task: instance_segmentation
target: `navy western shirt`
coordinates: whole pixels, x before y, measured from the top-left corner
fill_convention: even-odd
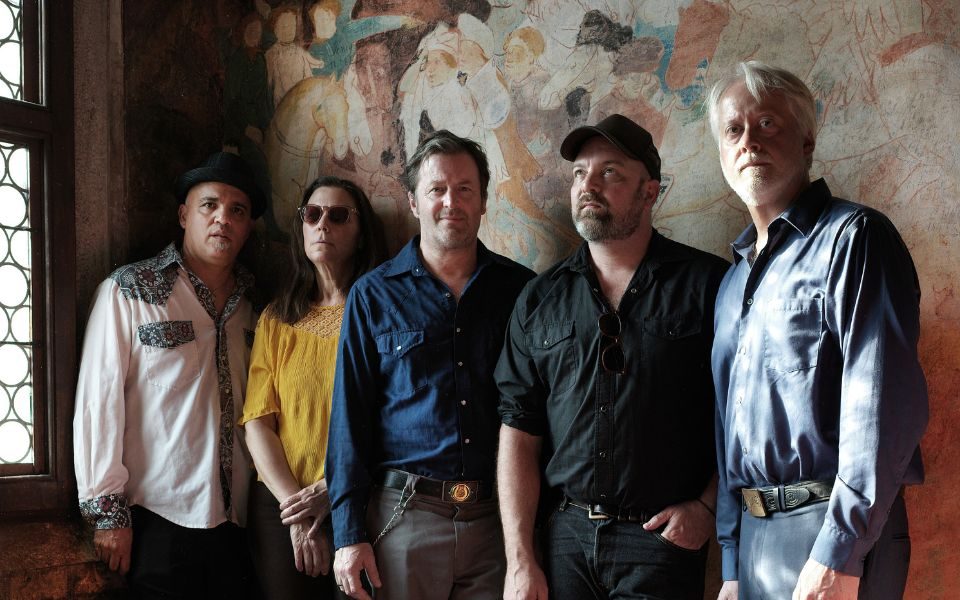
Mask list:
[[[477,267],[458,302],[448,288],[425,268],[419,255],[419,235],[393,258],[357,281],[347,297],[339,343],[326,466],[326,476],[331,500],[336,548],[371,540],[364,526],[369,490],[381,469],[394,468],[437,479],[493,481],[499,428],[498,395],[492,374],[503,342],[507,322],[517,295],[534,273],[525,267],[492,252],[478,242]]]
[[[518,298],[496,374],[501,396],[500,412],[503,424],[543,438],[545,502],[562,493],[575,501],[616,505],[624,509],[654,513],[671,504],[699,497],[715,470],[713,430],[714,394],[710,368],[713,310],[717,288],[729,264],[723,259],[681,244],[654,232],[646,253],[619,303],[622,345],[626,362],[624,375],[606,372],[600,364],[601,337],[597,318],[609,309],[591,265],[588,244],[532,281]]]
[[[919,284],[911,256],[892,223],[876,210],[832,197],[824,181],[817,180],[768,227],[768,242],[751,265],[747,258],[756,240],[756,229],[750,225],[733,244],[735,262],[722,283],[717,299],[712,364],[717,388],[719,488],[717,523],[725,581],[738,578],[738,539],[741,511],[740,488],[793,483],[805,480],[829,480],[834,486],[824,523],[810,557],[831,568],[859,577],[864,559],[881,532],[890,506],[902,485],[921,482],[924,474],[918,445],[928,419],[927,391],[916,349],[919,333]]]

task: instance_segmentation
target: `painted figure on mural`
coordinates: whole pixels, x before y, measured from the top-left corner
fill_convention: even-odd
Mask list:
[[[384,223],[390,248],[398,248],[406,242],[416,227],[404,198],[404,190],[400,177],[402,169],[402,158],[399,139],[393,111],[395,98],[391,73],[393,54],[385,42],[358,44],[354,61],[358,89],[366,100],[366,118],[373,146],[366,155],[356,157],[357,179],[363,181],[373,204]]]
[[[357,0],[347,0],[341,4],[340,0],[322,0],[309,6],[307,13],[314,30],[314,38],[309,47],[310,54],[316,59],[322,62],[322,66],[314,68],[313,75],[334,75],[337,79],[341,79],[349,66],[353,64],[357,41],[384,32],[415,25],[417,21],[407,16],[395,15],[381,15],[353,20],[351,15]]]
[[[543,175],[525,183],[531,199],[560,230],[571,233],[570,243],[574,243],[568,209],[563,199],[566,192],[564,184],[559,178],[552,176],[559,167],[556,150],[561,140],[556,124],[563,122],[563,108],[539,110],[539,92],[551,77],[540,61],[545,49],[544,34],[527,22],[508,33],[503,42],[503,62],[501,71],[508,85],[519,136],[530,153],[541,167]]]
[[[547,109],[564,106],[568,114],[569,125],[577,125],[586,121],[595,98],[602,98],[609,93],[615,53],[621,46],[632,38],[632,28],[619,23],[597,10],[591,10],[582,16],[574,46],[563,64],[554,74],[541,91],[540,108]]]
[[[482,143],[489,155],[492,187],[487,220],[482,226],[480,235],[498,251],[507,253],[535,266],[546,266],[557,249],[555,245],[567,243],[563,236],[558,240],[551,230],[550,220],[531,198],[526,183],[543,175],[542,167],[528,150],[517,129],[517,121],[505,80],[493,60],[495,47],[493,35],[488,26],[472,15],[460,14],[454,28],[442,22],[420,42],[415,60],[403,75],[398,86],[405,148],[409,155],[422,137],[433,130],[446,129]]]
[[[321,173],[356,178],[358,174],[357,161],[371,154],[374,144],[367,115],[366,95],[362,92],[354,62],[356,41],[375,34],[415,24],[415,20],[406,16],[382,15],[356,20],[350,18],[355,2],[341,3],[335,0],[323,0],[309,5],[306,11],[309,41],[304,40],[303,13],[299,6],[285,4],[269,10],[277,41],[266,54],[276,112],[264,138],[264,153],[274,185],[272,197],[274,212],[278,221],[289,220],[297,206],[305,182],[313,180]]]
[[[661,87],[661,83],[656,73],[664,53],[664,44],[660,39],[652,36],[644,36],[630,41],[622,46],[614,58],[612,71],[610,77],[610,94],[595,101],[591,111],[591,119],[601,119],[611,114],[619,113],[643,125],[652,136],[655,144],[661,144],[666,124],[665,107],[669,102]]]
[[[289,90],[302,80],[312,75],[312,69],[322,67],[324,63],[312,57],[302,46],[302,23],[298,8],[294,5],[284,5],[270,12],[269,24],[277,41],[266,51],[266,59],[268,70],[268,85],[271,89],[274,105],[278,106]]]

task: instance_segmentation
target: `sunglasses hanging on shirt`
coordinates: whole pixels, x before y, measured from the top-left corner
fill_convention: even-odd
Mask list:
[[[598,320],[598,326],[601,336],[600,362],[605,372],[623,375],[625,371],[625,356],[620,337],[622,329],[622,324],[618,313],[614,311],[601,314]]]

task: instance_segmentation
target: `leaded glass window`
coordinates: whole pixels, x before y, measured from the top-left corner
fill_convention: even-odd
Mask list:
[[[0,141],[0,464],[28,464],[34,461],[33,440],[31,291],[31,253],[29,211],[29,149],[21,145]]]

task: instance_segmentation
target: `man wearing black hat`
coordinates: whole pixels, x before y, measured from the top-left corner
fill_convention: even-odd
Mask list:
[[[560,155],[572,163],[571,205],[573,221],[585,242],[574,254],[531,281],[517,300],[495,376],[501,395],[498,481],[507,560],[505,598],[543,598],[560,599],[649,597],[698,600],[702,599],[707,541],[714,526],[716,486],[713,433],[713,393],[709,362],[715,292],[727,266],[724,260],[665,238],[652,228],[651,210],[659,194],[660,158],[648,131],[621,115],[611,115],[595,125],[577,128],[564,139]],[[539,505],[542,521],[540,558],[535,551],[535,523]]]
[[[114,570],[130,573],[130,586],[140,595],[223,597],[245,597],[250,589],[243,563],[248,562],[237,525],[244,524],[250,461],[235,424],[242,407],[249,351],[246,339],[255,326],[255,313],[243,293],[252,286],[252,276],[235,260],[266,203],[244,162],[233,154],[215,153],[197,168],[186,172],[175,183],[184,243],[169,245],[156,257],[116,269],[98,288],[87,327],[78,382],[74,426],[75,464],[81,512],[94,527],[94,544],[98,557]]]

